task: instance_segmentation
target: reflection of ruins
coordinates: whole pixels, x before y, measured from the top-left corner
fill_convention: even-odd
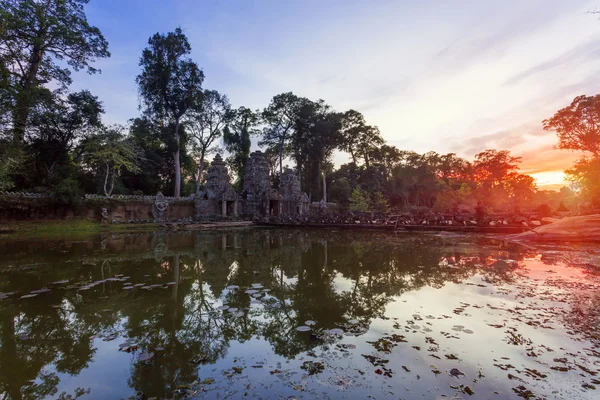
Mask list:
[[[300,191],[300,183],[296,175],[288,168],[283,175],[279,191],[271,189],[270,169],[261,151],[256,151],[251,154],[246,166],[242,191],[240,195],[235,192],[231,184],[227,168],[220,155],[216,156],[207,172],[207,181],[205,187],[195,197],[196,218],[200,219],[211,216],[234,217],[240,214],[248,216],[261,215],[271,215],[275,216],[286,215],[293,216],[307,213],[309,208],[308,196]]]
[[[263,337],[276,353],[290,358],[317,345],[294,332],[307,319],[317,320],[325,329],[356,318],[366,324],[382,313],[393,296],[428,285],[438,286],[450,281],[460,281],[478,273],[497,279],[510,279],[512,269],[495,265],[500,251],[478,247],[462,249],[439,243],[439,237],[424,245],[427,251],[414,252],[414,242],[407,238],[400,244],[390,244],[386,235],[292,231],[252,230],[250,231],[120,235],[76,243],[63,242],[39,244],[43,257],[38,252],[35,242],[0,246],[4,255],[0,269],[7,278],[0,281],[0,292],[29,292],[46,286],[54,290],[27,301],[0,302],[0,394],[9,393],[8,398],[38,398],[58,388],[61,373],[77,374],[91,363],[95,353],[92,337],[111,338],[118,330],[123,338],[112,342],[115,347],[129,337],[142,351],[155,352],[158,347],[166,357],[155,358],[150,369],[132,362],[129,381],[132,390],[159,397],[170,396],[175,387],[196,381],[198,365],[189,360],[210,364],[226,356],[231,342]],[[245,292],[225,289],[231,284],[246,288],[257,281],[270,289],[269,300],[255,305]],[[234,318],[217,310],[223,302],[240,309],[251,309],[243,317]],[[158,285],[151,290],[123,290],[122,276],[132,284]],[[52,282],[67,280],[72,289],[55,290]],[[53,375],[47,374],[49,364],[58,372]],[[521,254],[504,254],[518,260]],[[92,284],[90,288],[81,292],[80,286]],[[37,279],[30,279],[32,268]],[[347,283],[338,287],[340,279]]]

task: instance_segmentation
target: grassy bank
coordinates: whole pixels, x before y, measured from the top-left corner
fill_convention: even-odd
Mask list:
[[[92,221],[85,219],[70,219],[68,220],[30,221],[0,223],[0,238],[21,237],[64,238],[74,239],[72,238],[85,237],[106,232],[154,231],[158,227],[154,224],[117,224],[103,225],[96,221]]]

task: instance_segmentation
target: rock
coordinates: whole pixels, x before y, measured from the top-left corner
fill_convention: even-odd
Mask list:
[[[600,242],[600,213],[593,215],[589,215],[564,218],[543,226],[538,227],[530,231],[524,233],[513,235],[509,235],[505,238],[509,241],[519,242],[520,241],[562,241],[585,242]]]

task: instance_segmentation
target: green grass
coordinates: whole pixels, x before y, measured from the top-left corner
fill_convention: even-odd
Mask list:
[[[0,223],[0,239],[5,238],[23,237],[42,238],[50,238],[54,239],[65,238],[74,239],[72,238],[86,237],[104,232],[126,232],[153,231],[158,228],[153,224],[115,224],[103,225],[99,222],[85,219],[68,219],[70,220],[46,221],[26,221],[20,222]]]

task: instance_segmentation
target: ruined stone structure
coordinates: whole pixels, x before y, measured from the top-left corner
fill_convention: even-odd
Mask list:
[[[290,169],[286,169],[281,179],[281,191],[271,189],[270,171],[268,163],[261,151],[254,151],[250,156],[246,165],[242,193],[238,196],[231,184],[227,168],[220,155],[216,156],[207,172],[207,182],[204,189],[195,196],[196,218],[200,219],[213,216],[236,216],[240,214],[247,216],[263,215],[281,216],[291,216],[309,213],[309,203],[307,195],[301,192],[300,183],[296,175]]]
[[[158,192],[156,196],[155,201],[152,208],[152,212],[155,222],[164,222],[168,221],[169,217],[168,208],[168,203],[161,192]]]
[[[244,183],[241,197],[244,203],[244,214],[249,215],[265,215],[270,213],[271,187],[269,172],[269,166],[261,151],[256,151],[251,153],[246,165],[244,179]],[[277,213],[279,213],[279,206],[277,203]]]
[[[207,182],[204,189],[197,194],[195,200],[196,218],[200,219],[204,216],[238,216],[238,196],[232,187],[226,165],[219,154],[217,155],[210,166],[207,171]]]
[[[282,215],[300,215],[308,213],[310,205],[308,197],[305,193],[301,192],[300,183],[298,178],[291,169],[286,168],[283,173],[280,182],[280,187],[279,191],[281,198],[281,211]]]

